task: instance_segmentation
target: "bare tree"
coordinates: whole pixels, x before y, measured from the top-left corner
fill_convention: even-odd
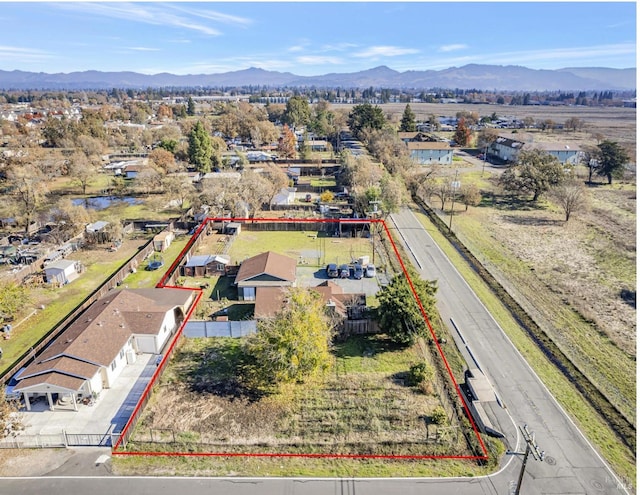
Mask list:
[[[445,180],[440,180],[435,186],[433,190],[433,194],[440,199],[441,203],[441,211],[444,211],[446,201],[451,195],[451,188],[449,183]]]
[[[266,185],[269,190],[269,209],[272,210],[272,203],[275,197],[281,190],[289,185],[289,179],[283,170],[278,166],[274,164],[269,164],[264,168],[263,176],[266,180]]]
[[[72,183],[81,187],[83,195],[86,195],[87,187],[97,178],[98,170],[95,164],[82,152],[74,152],[71,158],[69,168],[69,176],[72,180]]]
[[[21,216],[25,227],[25,232],[29,233],[29,227],[34,217],[37,210],[43,203],[48,192],[47,182],[41,171],[34,165],[27,163],[21,163],[19,164],[14,164],[8,172],[7,177],[12,199],[16,214]]]
[[[461,189],[461,194],[460,198],[465,206],[465,211],[467,211],[469,205],[473,206],[477,206],[481,201],[482,197],[478,188],[476,184],[464,184]]]
[[[572,213],[586,207],[587,203],[587,197],[585,185],[579,181],[571,180],[573,181],[565,181],[558,186],[551,189],[550,195],[554,202],[558,204],[562,209],[565,215],[565,222],[568,222]]]

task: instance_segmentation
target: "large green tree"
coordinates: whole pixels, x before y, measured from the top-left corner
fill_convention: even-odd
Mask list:
[[[376,295],[379,305],[377,312],[380,328],[395,342],[407,345],[413,344],[420,337],[429,338],[429,331],[408,280],[404,273],[400,273],[393,278],[390,283],[382,288]],[[437,289],[436,281],[423,281],[412,267],[408,267],[407,271],[417,295],[427,315],[433,315],[435,311],[435,296]]]
[[[273,318],[259,321],[258,332],[248,337],[243,348],[246,358],[243,375],[249,386],[268,391],[287,383],[305,382],[319,378],[329,369],[332,363],[331,344],[333,333],[331,322],[326,312],[324,304],[318,292],[300,288],[292,288],[287,292],[284,306]]]
[[[597,161],[596,174],[607,178],[608,184],[612,184],[613,178],[621,178],[624,171],[625,164],[628,162],[629,158],[626,152],[617,142],[606,140],[597,145],[599,150],[597,157]]]
[[[307,125],[311,119],[311,110],[307,98],[300,96],[292,96],[287,102],[283,117],[285,123],[294,128]]]
[[[189,134],[188,141],[189,139],[188,153],[190,162],[192,163],[199,172],[206,173],[211,172],[211,161],[213,154],[213,148],[210,137],[203,125],[199,120]]]
[[[563,165],[553,156],[543,150],[537,149],[524,150],[519,153],[517,162],[506,170],[501,176],[499,180],[500,185],[507,191],[519,194],[533,194],[533,201],[537,201],[541,195],[549,190],[550,188],[559,184],[565,179],[566,175]]]
[[[417,130],[415,118],[415,115],[411,108],[409,104],[407,104],[404,111],[400,124],[399,131],[402,132],[414,132]]]
[[[7,320],[12,320],[19,314],[17,313],[31,302],[31,297],[28,289],[24,286],[11,281],[0,282],[0,321]]]
[[[377,130],[382,129],[385,123],[384,113],[380,107],[367,103],[354,106],[349,114],[347,122],[348,125],[353,134],[359,139],[362,135],[363,131],[368,130]]]

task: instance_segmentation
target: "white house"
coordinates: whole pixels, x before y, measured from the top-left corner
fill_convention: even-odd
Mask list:
[[[44,267],[46,282],[49,283],[53,283],[61,285],[67,284],[78,278],[81,270],[81,266],[79,261],[62,259],[48,264]]]
[[[271,204],[276,205],[290,205],[295,203],[295,198],[296,188],[283,188],[272,198]]]
[[[110,388],[126,366],[135,361],[137,353],[160,353],[170,337],[180,325],[194,300],[193,290],[164,288],[160,289],[129,289],[115,290],[92,304],[73,323],[23,370],[13,391],[23,395],[26,408],[30,411],[32,398],[46,397],[51,410],[58,405],[71,403],[76,411],[80,399],[90,398],[104,389]]]

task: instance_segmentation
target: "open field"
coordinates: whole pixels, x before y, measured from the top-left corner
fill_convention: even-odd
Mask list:
[[[543,133],[560,142],[577,138],[581,140],[587,139],[593,144],[597,144],[591,136],[601,134],[606,139],[614,140],[626,145],[630,145],[635,155],[636,135],[636,108],[610,107],[550,106],[524,106],[514,105],[462,104],[410,103],[411,109],[415,113],[417,121],[427,120],[430,115],[453,117],[460,111],[475,112],[480,116],[491,116],[494,112],[499,116],[513,116],[517,118],[532,117],[535,121],[550,119],[559,124],[563,124],[567,120],[575,116],[586,124],[581,132],[556,131]],[[384,113],[399,122],[407,103],[389,103],[380,105]],[[348,112],[353,105],[332,105],[336,109],[344,108]],[[512,129],[500,129],[505,134],[511,133]]]
[[[406,375],[411,365],[426,358],[418,346],[408,349],[396,347],[383,336],[371,336],[355,336],[335,345],[335,362],[331,372],[322,383],[293,385],[272,396],[260,397],[243,388],[237,377],[240,342],[232,339],[185,339],[167,369],[127,448],[133,450],[243,452],[385,455],[470,455],[456,422],[437,425],[431,421],[430,415],[439,405],[439,398],[432,393],[425,394],[406,383]]]
[[[229,252],[233,262],[240,262],[245,259],[267,251],[273,251],[297,259],[300,263],[322,268],[328,263],[349,263],[360,256],[367,255],[372,259],[372,240],[363,237],[351,238],[337,238],[329,236],[324,232],[318,232],[314,230],[285,232],[279,231],[250,231],[245,229],[234,240]],[[211,254],[217,252],[219,240],[216,236],[212,235],[204,238],[202,243],[198,246],[197,254]]]
[[[592,187],[589,191],[592,208],[577,213],[568,223],[564,222],[561,212],[543,202],[539,205],[526,202],[515,204],[500,196],[492,180],[486,173],[481,186],[485,198],[482,204],[463,213],[464,206],[458,205],[453,221],[454,232],[532,316],[562,350],[627,417],[635,423],[636,384],[635,347],[636,343],[635,274],[635,186],[624,184]],[[460,181],[466,181],[463,173]]]

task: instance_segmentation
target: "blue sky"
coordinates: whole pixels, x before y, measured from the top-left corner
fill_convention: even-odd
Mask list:
[[[55,73],[87,70],[132,71],[144,73],[205,74],[227,72],[254,67],[303,75],[352,72],[385,65],[397,71],[440,69],[468,64],[520,65],[535,69],[555,69],[565,67],[603,67],[624,68],[636,66],[636,2],[351,2],[92,2],[0,2],[0,69]]]

